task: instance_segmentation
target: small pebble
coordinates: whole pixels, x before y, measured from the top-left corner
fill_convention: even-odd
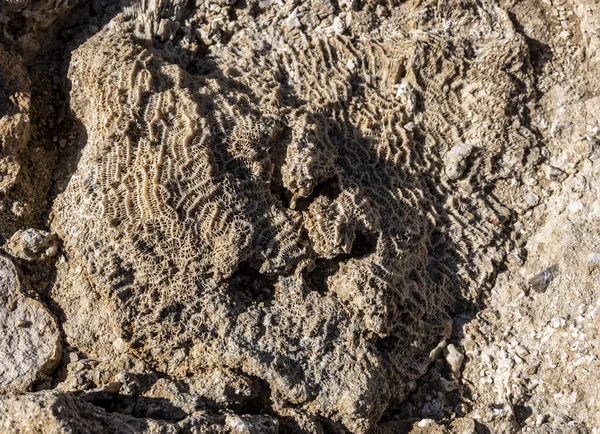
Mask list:
[[[537,206],[539,203],[539,196],[532,192],[529,192],[525,197],[525,202],[526,202],[528,206],[533,207]]]
[[[517,355],[521,357],[525,357],[529,353],[527,349],[523,346],[522,345],[518,345],[515,347],[515,351]]]
[[[467,166],[467,160],[473,149],[473,145],[466,143],[459,143],[452,148],[446,155],[445,160],[445,172],[449,179],[456,180],[462,176]]]
[[[556,317],[551,320],[551,327],[556,329],[564,327],[566,323],[566,321],[564,318],[560,317]]]
[[[547,166],[546,171],[546,176],[548,180],[555,181],[562,181],[567,178],[567,174],[565,172],[558,168],[553,166]]]
[[[455,345],[449,344],[444,350],[444,355],[452,373],[457,379],[460,378],[460,372],[464,358],[462,351],[458,349]]]
[[[433,419],[421,419],[417,424],[418,427],[426,427],[431,425],[435,422],[434,421]]]

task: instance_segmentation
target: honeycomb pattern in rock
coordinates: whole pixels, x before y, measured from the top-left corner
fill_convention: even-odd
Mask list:
[[[264,24],[235,34],[188,72],[173,55],[174,34],[161,32],[158,39],[150,40],[167,18],[186,35],[191,35],[181,11],[144,4],[121,16],[74,52],[70,72],[73,110],[88,130],[88,141],[70,185],[54,204],[52,227],[63,240],[70,259],[80,262],[98,294],[111,304],[121,334],[134,352],[158,369],[180,376],[203,366],[225,366],[268,381],[275,411],[289,412],[289,408],[338,421],[354,432],[366,432],[388,407],[403,399],[428,365],[430,351],[450,333],[450,310],[457,297],[477,291],[492,275],[494,255],[502,255],[502,225],[507,210],[488,193],[497,179],[513,169],[502,164],[505,155],[522,156],[536,141],[527,128],[515,94],[529,88],[526,47],[502,11],[482,5],[472,8],[488,14],[489,22],[471,11],[469,36],[442,29],[385,36],[312,36]],[[472,145],[461,176],[447,177],[443,157],[460,142]]]

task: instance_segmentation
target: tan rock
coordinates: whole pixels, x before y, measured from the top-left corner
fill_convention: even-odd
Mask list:
[[[59,331],[55,318],[42,303],[25,295],[21,291],[16,269],[10,260],[0,255],[0,331],[0,391],[25,391],[38,380],[51,373],[61,359],[61,343]]]
[[[29,261],[43,260],[54,256],[57,252],[57,247],[56,238],[48,232],[31,228],[33,229],[20,230],[15,233],[6,244],[4,248],[11,256]]]

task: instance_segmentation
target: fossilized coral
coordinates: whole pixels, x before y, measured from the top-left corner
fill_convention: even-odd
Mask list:
[[[390,405],[402,399],[427,367],[430,351],[449,334],[451,305],[459,294],[458,284],[481,286],[493,269],[487,248],[495,253],[505,209],[470,191],[462,191],[451,183],[462,175],[477,189],[489,188],[476,171],[511,171],[500,160],[500,155],[521,155],[535,142],[507,102],[517,90],[516,75],[527,85],[527,51],[504,15],[493,10],[488,11],[498,29],[487,39],[472,40],[445,30],[378,37],[310,37],[301,34],[284,41],[273,28],[273,45],[254,43],[262,28],[238,33],[211,58],[199,58],[189,74],[160,40],[175,39],[171,31],[162,32],[158,41],[150,39],[164,17],[144,4],[117,19],[75,51],[70,72],[73,110],[87,128],[88,140],[76,173],[54,206],[53,229],[63,238],[70,260],[83,264],[94,290],[112,305],[118,329],[133,351],[158,369],[177,375],[212,365],[240,370],[269,382],[274,409],[285,414],[290,408],[339,421],[352,431],[365,432]],[[450,149],[461,142],[475,143],[461,174],[447,179],[441,161]],[[476,268],[461,267],[456,262],[469,256]],[[489,30],[484,21],[473,24]]]

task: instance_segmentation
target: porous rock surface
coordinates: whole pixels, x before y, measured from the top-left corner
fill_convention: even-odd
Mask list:
[[[71,433],[75,432],[96,433],[114,432],[125,433],[145,432],[158,434],[185,433],[200,433],[265,434],[277,432],[277,422],[268,417],[229,414],[218,417],[214,417],[200,411],[178,421],[168,421],[157,419],[155,414],[148,417],[141,414],[128,416],[118,413],[114,415],[101,408],[102,402],[107,400],[107,395],[101,392],[78,395],[71,393],[45,391],[24,395],[8,394],[0,397],[0,413],[4,415],[0,423],[0,427],[5,432],[55,434]],[[139,413],[152,411],[153,403],[144,403],[136,408]]]
[[[48,259],[56,254],[57,248],[55,237],[50,233],[37,229],[30,228],[25,230],[20,230],[13,234],[4,247],[7,253],[16,258],[23,259],[29,261],[36,261]]]
[[[18,220],[19,210],[14,206],[14,202],[7,200],[8,192],[15,183],[21,170],[20,153],[28,142],[30,135],[30,121],[29,117],[30,99],[30,93],[28,75],[19,56],[0,46],[0,193],[4,198],[0,207],[0,233],[3,237],[15,230],[13,221]]]
[[[476,211],[489,217],[472,234],[464,216],[439,203],[444,199],[474,210],[479,198],[456,195],[442,173],[427,169],[460,139],[476,142],[482,153],[470,176],[476,178],[494,165],[499,173],[515,169],[498,161],[500,155],[518,160],[536,141],[520,123],[519,113],[500,118],[517,81],[503,70],[507,64],[526,61],[527,49],[502,10],[488,8],[496,26],[474,21],[485,37],[475,41],[440,29],[425,33],[344,37],[299,36],[286,43],[278,30],[260,46],[266,27],[239,33],[211,59],[197,60],[196,68],[211,68],[203,73],[189,72],[178,63],[184,55],[152,41],[161,9],[138,7],[117,18],[73,53],[69,75],[73,86],[70,105],[87,130],[88,140],[69,186],[54,202],[52,228],[63,239],[68,260],[80,264],[92,287],[107,302],[118,333],[136,355],[159,370],[178,376],[213,366],[228,366],[268,382],[276,409],[295,408],[339,421],[351,431],[366,431],[392,402],[400,402],[429,364],[429,353],[451,331],[449,311],[458,293],[458,275],[447,270],[444,246],[436,246],[434,231],[443,238],[450,228],[465,230],[460,243],[471,242],[462,253],[488,248],[500,230],[502,204],[484,204]],[[492,264],[484,263],[472,267],[481,284]],[[180,24],[182,12],[176,9],[167,19]],[[528,81],[525,64],[513,73]],[[462,126],[451,119],[467,118]],[[444,56],[452,45],[455,53]]]
[[[0,240],[13,261],[0,257],[13,277],[6,318],[33,309],[40,320],[9,332],[0,362],[27,373],[0,390],[0,427],[9,432],[463,432],[594,429],[598,413],[593,391],[581,393],[594,365],[593,345],[570,343],[568,333],[548,332],[573,326],[570,335],[597,336],[592,299],[599,254],[593,240],[598,207],[594,187],[598,121],[595,91],[598,7],[592,2],[553,2],[456,1],[172,1],[14,1],[0,7]],[[579,355],[544,354],[538,342],[577,349]],[[556,366],[573,377],[568,385],[551,386]],[[579,289],[574,302],[564,304],[557,284]],[[16,332],[23,345],[12,344]]]

